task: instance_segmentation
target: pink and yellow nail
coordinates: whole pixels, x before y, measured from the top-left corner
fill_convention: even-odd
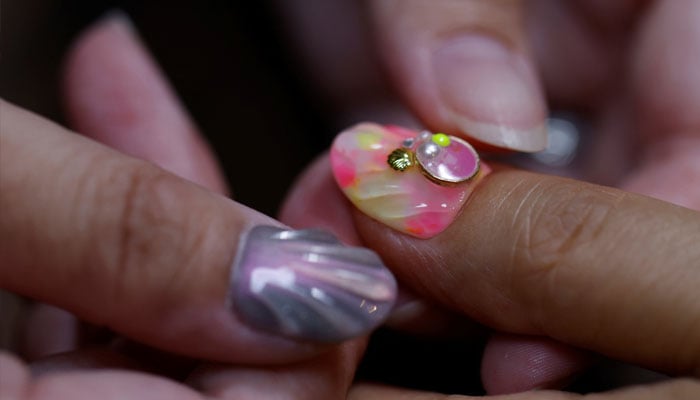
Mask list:
[[[478,182],[490,172],[490,168],[480,161],[477,152],[465,140],[439,133],[419,132],[396,126],[384,126],[372,123],[361,123],[344,131],[335,139],[331,151],[332,168],[337,183],[345,194],[358,209],[373,218],[395,229],[420,238],[430,238],[441,232],[451,224]]]

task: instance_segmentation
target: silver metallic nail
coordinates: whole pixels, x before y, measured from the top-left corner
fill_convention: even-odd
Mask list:
[[[345,246],[329,233],[318,230],[286,230],[271,226],[255,226],[242,238],[233,268],[231,298],[231,306],[241,320],[253,327],[269,332],[297,339],[321,342],[339,342],[369,333],[386,319],[395,301],[397,293],[396,280],[375,252],[364,248]]]

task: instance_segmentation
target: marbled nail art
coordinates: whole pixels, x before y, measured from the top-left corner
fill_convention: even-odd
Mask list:
[[[318,230],[287,230],[270,226],[256,226],[242,238],[234,265],[230,300],[233,308],[240,319],[254,328],[297,339],[321,342],[339,342],[369,333],[387,318],[396,298],[397,286],[393,275],[383,264],[377,254],[368,249],[343,245],[332,234]]]
[[[449,226],[456,217],[464,203],[480,180],[490,172],[490,168],[482,162],[479,167],[477,155],[468,151],[462,140],[454,140],[451,145],[448,136],[443,134],[420,133],[396,126],[383,126],[372,123],[361,123],[340,133],[331,147],[331,164],[336,181],[344,193],[358,209],[373,218],[395,229],[420,238],[428,238],[436,235]],[[412,147],[417,139],[424,142],[415,149],[413,158],[401,149]],[[438,151],[441,147],[448,151],[435,155],[429,149]],[[434,181],[439,178],[446,182],[439,184]],[[410,165],[420,163],[421,168]]]

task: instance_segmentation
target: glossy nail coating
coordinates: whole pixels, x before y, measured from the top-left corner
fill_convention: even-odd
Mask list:
[[[256,226],[242,239],[234,266],[231,299],[232,306],[239,318],[251,326],[269,332],[297,339],[321,342],[339,342],[366,334],[383,322],[388,316],[396,297],[397,289],[395,279],[376,254],[368,249],[343,245],[331,234],[318,230],[286,230],[270,226]]]
[[[393,159],[395,163],[403,160],[401,154],[392,154],[397,148],[413,146],[416,140],[430,144],[429,138],[421,139],[421,135],[414,131],[394,126],[383,126],[372,123],[362,123],[342,132],[335,140],[331,150],[331,163],[336,182],[357,208],[369,216],[398,230],[422,238],[429,238],[443,231],[454,219],[476,184],[490,172],[490,168],[482,163],[477,173],[466,182],[448,186],[436,183],[426,178],[420,169],[408,167],[400,171],[391,165]],[[446,146],[452,146],[442,137],[437,135],[435,140]],[[430,155],[426,154],[426,166]]]

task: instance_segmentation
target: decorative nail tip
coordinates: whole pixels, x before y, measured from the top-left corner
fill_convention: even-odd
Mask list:
[[[421,133],[395,126],[383,126],[372,123],[361,123],[342,132],[335,140],[331,149],[331,164],[336,181],[344,193],[358,209],[373,218],[399,231],[421,238],[429,238],[438,234],[448,227],[456,217],[464,203],[478,182],[490,172],[490,168],[479,160],[478,154],[467,142],[459,138],[442,134]]]
[[[392,274],[383,264],[377,254],[368,249],[343,245],[333,234],[318,230],[286,230],[271,226],[256,226],[242,238],[234,265],[231,296],[232,307],[241,320],[255,328],[299,340],[334,343],[340,342],[367,334],[383,322],[388,317],[397,296],[397,284]]]
[[[466,117],[453,113],[451,118],[462,131],[467,132],[470,137],[481,142],[500,148],[521,152],[533,153],[541,151],[548,147],[548,135],[546,122],[528,129],[521,129],[472,121]]]

